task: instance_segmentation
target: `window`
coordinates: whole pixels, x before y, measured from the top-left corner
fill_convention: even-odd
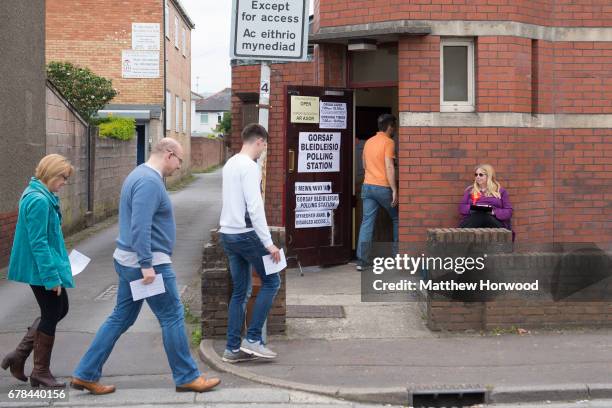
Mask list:
[[[184,99],[182,102],[182,127],[183,133],[186,133],[187,131],[187,115],[186,102]]]
[[[170,38],[170,15],[169,11],[168,0],[165,0],[165,10],[164,8],[165,16],[164,27],[165,35],[169,40]]]
[[[474,42],[470,39],[444,39],[441,41],[440,64],[440,80],[441,84],[440,101],[440,112],[473,112],[475,108],[474,98],[475,92],[474,67]]]
[[[166,112],[166,130],[171,130],[172,128],[171,124],[172,118],[172,97],[170,92],[166,92],[166,104],[165,108]]]
[[[184,26],[182,29],[182,55],[185,56],[187,55],[187,45],[186,40],[187,38],[186,33],[186,29]]]
[[[201,113],[200,116],[200,123],[203,124],[208,124],[209,119],[208,118],[208,113]]]
[[[220,112],[217,116],[217,123],[221,123],[222,119],[222,115]]]
[[[178,132],[179,132],[180,109],[180,99],[178,95],[177,95],[175,99],[175,131]]]
[[[175,33],[174,44],[176,49],[179,49],[179,19],[176,15],[175,18]]]

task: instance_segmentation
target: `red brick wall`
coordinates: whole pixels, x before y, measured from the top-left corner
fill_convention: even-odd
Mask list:
[[[480,112],[532,112],[532,100],[531,88],[532,46],[530,38],[504,37],[478,37],[476,45],[476,85],[477,103],[476,110]]]
[[[17,223],[18,212],[17,210],[5,213],[0,213],[0,268],[8,264],[9,259],[13,241],[16,223]]]
[[[337,26],[396,20],[461,20],[512,21],[549,26],[582,26],[595,27],[612,25],[612,7],[607,0],[562,0],[558,1],[546,0],[452,0],[438,0],[400,1],[390,2],[386,0],[320,0],[319,27]]]
[[[77,2],[70,2],[62,0],[46,0],[46,62],[55,61],[69,61],[75,64],[90,68],[94,73],[113,80],[113,85],[119,92],[112,102],[119,104],[163,104],[164,92],[163,85],[163,45],[160,37],[160,78],[152,79],[122,79],[121,50],[132,49],[132,23],[159,23],[163,35],[163,0],[146,0],[123,2],[104,2],[103,6],[98,0],[81,0]],[[188,93],[186,100],[190,101]]]
[[[612,113],[612,42],[556,42],[554,46],[554,70],[549,73],[555,79],[555,112],[560,113]]]
[[[191,154],[192,170],[205,170],[223,163],[225,159],[225,147],[223,139],[212,139],[204,137],[191,137]]]
[[[404,242],[423,242],[428,228],[457,226],[459,220],[457,206],[465,188],[472,183],[475,166],[483,162],[491,163],[498,173],[500,182],[509,192],[516,215],[513,219],[513,227],[522,241],[543,242],[552,238],[553,170],[553,146],[552,129],[508,128],[406,127],[401,127],[399,139],[400,240]]]
[[[269,131],[270,137],[268,143],[266,181],[266,198],[265,203],[267,220],[269,225],[282,226],[283,218],[283,198],[285,178],[285,135],[284,131],[285,117],[285,85],[314,85],[314,63],[300,63],[272,64],[271,79],[271,87],[269,125]],[[235,153],[240,147],[240,133],[242,129],[242,104],[240,100],[235,94],[239,92],[258,92],[260,77],[260,68],[258,64],[248,66],[236,66],[232,68],[233,95],[232,100],[232,149]]]

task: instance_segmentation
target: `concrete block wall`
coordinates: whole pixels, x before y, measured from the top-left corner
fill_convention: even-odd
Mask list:
[[[68,233],[83,228],[86,222],[88,186],[88,169],[89,165],[87,156],[88,134],[88,126],[68,105],[66,101],[52,86],[47,86],[47,145],[46,150],[48,154],[56,153],[68,158],[76,171],[69,180],[66,186],[60,191],[59,196],[61,201],[62,221],[64,232]]]
[[[118,207],[120,194],[123,181],[127,176],[136,166],[136,140],[135,138],[130,141],[121,141],[113,139],[106,139],[98,137],[96,141],[95,152],[94,185],[94,221],[96,222],[118,213]]]

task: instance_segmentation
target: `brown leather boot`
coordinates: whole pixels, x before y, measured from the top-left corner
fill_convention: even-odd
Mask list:
[[[16,378],[22,381],[27,381],[27,377],[24,372],[24,366],[26,361],[34,347],[34,336],[41,318],[37,318],[28,329],[26,334],[17,346],[16,349],[5,356],[0,366],[5,370],[10,367],[11,374]]]
[[[37,387],[41,385],[45,387],[62,388],[67,384],[58,382],[49,370],[52,351],[54,343],[54,336],[50,336],[40,331],[35,331],[34,348],[34,367],[30,376],[30,383],[32,387]]]
[[[209,391],[220,383],[220,379],[217,378],[205,379],[203,375],[191,382],[180,386],[176,386],[176,392],[202,392]]]

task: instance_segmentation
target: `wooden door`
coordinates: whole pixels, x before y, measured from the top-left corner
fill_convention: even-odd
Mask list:
[[[353,203],[352,188],[353,110],[353,90],[329,88],[288,86],[286,90],[286,165],[287,173],[285,203],[288,256],[297,257],[302,266],[339,264],[348,262],[351,258],[352,207]],[[320,116],[314,118],[304,111],[312,108],[318,103]],[[308,105],[308,109],[302,110],[301,105]]]

